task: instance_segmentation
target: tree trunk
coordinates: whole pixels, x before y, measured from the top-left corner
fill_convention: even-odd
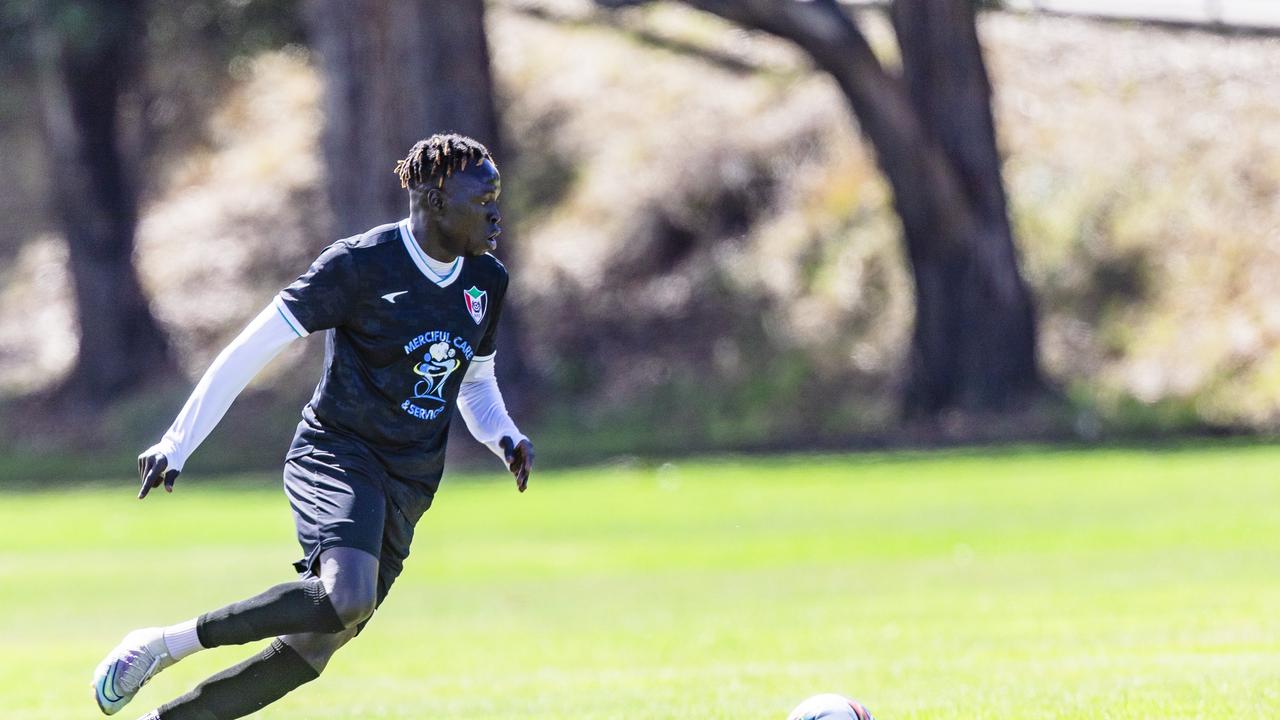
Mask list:
[[[482,0],[311,0],[306,7],[311,43],[319,55],[326,85],[323,145],[330,198],[338,236],[351,235],[407,215],[407,196],[392,173],[396,161],[405,156],[413,143],[437,132],[461,132],[486,144],[497,159],[502,157],[484,24],[484,6]]]
[[[966,244],[988,259],[983,263],[970,261],[968,253],[948,258],[923,251],[929,243],[927,236],[909,242],[917,293],[915,338],[907,398],[907,410],[927,415],[947,407],[1002,408],[1040,390],[1041,384],[1036,358],[1036,327],[1031,295],[1019,271],[1008,215],[991,105],[991,89],[977,34],[973,7],[968,0],[896,0],[890,13],[901,50],[904,79],[912,105],[926,130],[958,178],[974,223]]]
[[[903,408],[909,416],[933,416],[947,409],[1001,410],[1039,393],[1042,387],[1036,359],[1035,318],[1029,292],[1019,272],[1008,220],[990,106],[990,89],[968,0],[897,0],[894,11],[904,59],[904,79],[892,75],[882,66],[855,22],[835,0],[683,0],[687,4],[748,27],[768,32],[796,43],[837,82],[876,153],[878,163],[892,187],[916,287],[916,319]],[[596,0],[610,6],[637,4],[646,0]]]
[[[52,5],[55,10],[76,10],[83,23],[70,23],[54,10],[41,19],[38,42],[41,99],[46,143],[56,176],[52,203],[69,245],[69,261],[79,322],[79,350],[77,360],[62,392],[71,399],[96,403],[108,400],[153,378],[174,372],[175,365],[164,333],[152,314],[133,265],[134,237],[137,221],[137,199],[132,174],[137,158],[128,158],[122,146],[119,125],[121,97],[138,74],[142,19],[142,0],[84,0]]]

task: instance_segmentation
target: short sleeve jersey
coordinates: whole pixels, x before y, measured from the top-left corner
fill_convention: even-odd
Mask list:
[[[442,277],[428,264],[405,219],[329,245],[302,276],[280,292],[275,302],[278,310],[300,336],[327,330],[323,375],[304,411],[289,454],[323,451],[358,462],[376,461],[383,471],[397,479],[424,484],[434,494],[442,472],[449,425],[463,377],[472,362],[492,362],[495,351],[495,330],[509,280],[504,266],[490,254],[459,258]]]

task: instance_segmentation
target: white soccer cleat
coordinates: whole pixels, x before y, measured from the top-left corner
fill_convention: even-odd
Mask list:
[[[102,712],[107,715],[115,714],[131,701],[136,693],[156,674],[176,662],[170,655],[164,640],[163,628],[156,627],[132,631],[114,648],[98,666],[94,673],[93,684],[95,699]]]

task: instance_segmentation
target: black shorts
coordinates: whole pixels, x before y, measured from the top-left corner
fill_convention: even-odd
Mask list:
[[[419,485],[403,482],[388,476],[374,459],[355,452],[324,449],[304,444],[289,451],[284,468],[284,488],[292,508],[298,539],[305,556],[293,565],[303,578],[319,577],[319,561],[322,551],[335,547],[348,547],[363,550],[378,558],[377,604],[381,604],[398,576],[409,553],[415,525],[431,504],[433,496]]]

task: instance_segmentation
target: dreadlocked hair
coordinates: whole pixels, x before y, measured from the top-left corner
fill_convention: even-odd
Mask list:
[[[471,138],[457,133],[436,134],[415,143],[405,158],[397,162],[394,172],[399,176],[402,188],[417,190],[433,185],[440,189],[445,179],[457,171],[465,171],[469,165],[478,165],[487,160],[493,161],[487,147]]]

